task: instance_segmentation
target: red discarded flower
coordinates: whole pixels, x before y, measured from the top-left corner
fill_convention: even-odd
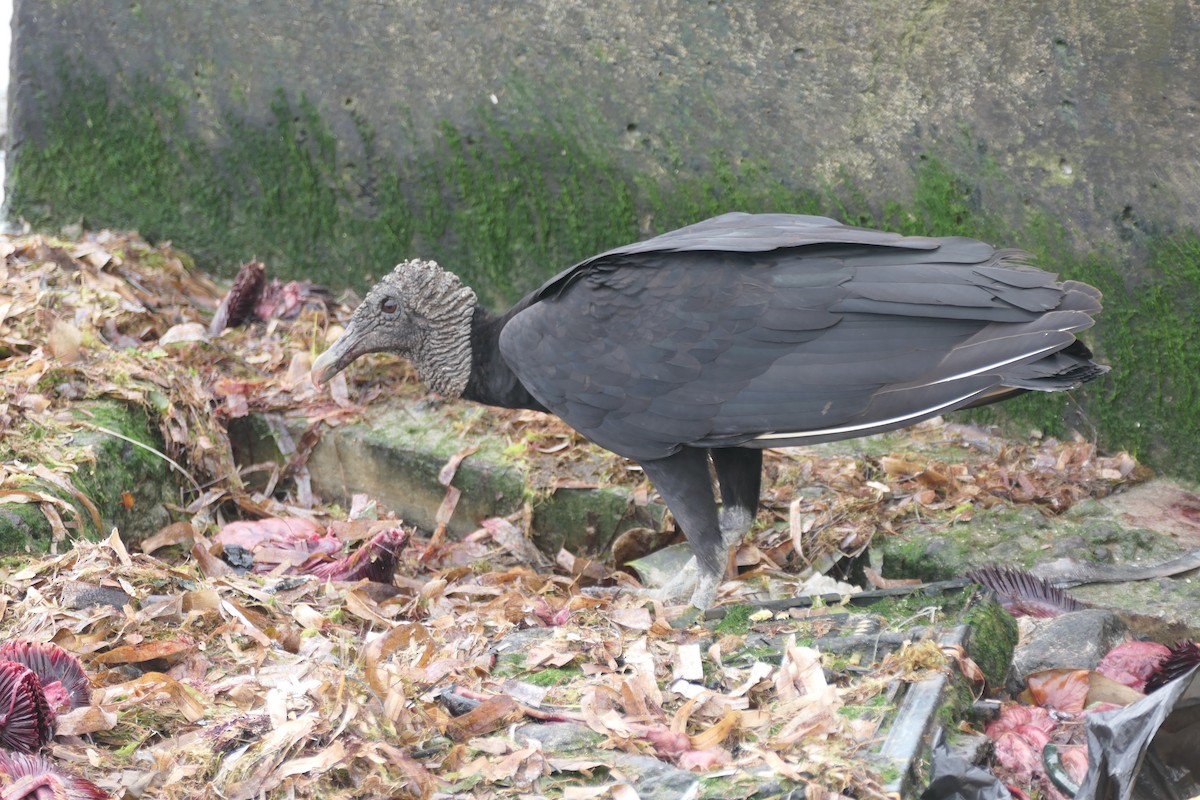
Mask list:
[[[1002,708],[1000,716],[986,727],[985,734],[993,740],[996,763],[1006,774],[1025,786],[1043,774],[1042,751],[1051,740],[1051,734],[1058,724],[1044,707],[1032,706],[1007,705]]]
[[[317,555],[332,557],[343,549],[343,542],[319,524],[302,517],[290,517],[231,522],[225,525],[213,540],[222,547],[227,560],[239,567],[252,566],[254,572],[269,572],[284,563],[293,568]]]
[[[0,796],[5,800],[108,800],[109,794],[88,780],[62,770],[46,758],[34,755],[0,752]]]
[[[1014,731],[1021,732],[1028,728],[1037,730],[1044,734],[1048,734],[1054,730],[1058,724],[1050,715],[1046,709],[1036,706],[1025,706],[1013,704],[1005,704],[998,718],[987,725],[985,732],[988,737],[995,739],[1005,732]]]
[[[0,660],[18,663],[33,671],[38,678],[49,706],[55,714],[90,705],[91,701],[91,684],[78,658],[55,644],[49,643],[34,643],[18,640],[0,645]]]
[[[400,528],[385,528],[348,555],[338,557],[345,549],[345,544],[333,531],[304,518],[292,517],[233,522],[225,525],[214,539],[223,547],[227,559],[239,566],[248,566],[251,562],[243,557],[249,554],[254,572],[269,572],[286,563],[288,573],[311,574],[323,579],[343,581],[356,581],[364,578],[376,582],[390,583],[394,574],[399,553],[408,540],[408,534]]]
[[[1164,645],[1152,642],[1131,641],[1116,646],[1102,658],[1096,669],[1101,674],[1138,691],[1145,691],[1146,681],[1157,672],[1164,661],[1170,656],[1172,651]]]
[[[365,579],[375,582],[390,583],[395,572],[399,553],[408,540],[407,533],[399,528],[389,528],[380,532],[359,547],[354,553],[332,561],[324,561],[322,556],[315,556],[297,567],[296,571],[308,573],[324,579],[344,581],[355,581]]]
[[[1069,713],[1079,713],[1085,708],[1090,687],[1089,671],[1064,668],[1055,668],[1040,671],[1026,676],[1026,682],[1030,699],[1039,706]]]
[[[264,286],[254,309],[255,316],[262,321],[267,321],[273,318],[286,319],[296,318],[304,307],[328,308],[333,302],[333,297],[329,290],[306,281],[290,281],[282,284],[278,279],[273,279],[270,283]]]
[[[542,596],[534,599],[532,610],[533,614],[541,620],[546,626],[559,626],[565,624],[572,614],[568,604],[557,610],[553,609],[547,601]]]
[[[25,666],[11,661],[0,661],[0,748],[31,753],[40,749],[53,736],[54,714],[48,703],[37,675]]]

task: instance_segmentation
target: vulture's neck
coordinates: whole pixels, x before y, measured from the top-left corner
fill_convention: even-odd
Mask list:
[[[499,335],[505,324],[517,313],[526,307],[527,302],[520,302],[502,316],[493,316],[480,305],[476,305],[471,322],[471,368],[467,384],[461,396],[472,401],[505,408],[524,408],[542,411],[547,411],[525,388],[502,357],[499,348]]]

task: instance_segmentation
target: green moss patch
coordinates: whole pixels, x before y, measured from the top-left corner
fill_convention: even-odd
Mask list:
[[[1014,617],[1000,606],[993,598],[982,599],[967,610],[963,617],[963,622],[971,626],[967,649],[971,657],[983,672],[990,687],[1002,686],[1018,640],[1018,629]]]
[[[161,454],[164,445],[142,410],[116,401],[98,401],[86,405],[76,414],[81,420],[97,427],[78,432],[72,444],[88,449],[88,456],[77,473],[76,483],[79,489],[95,503],[106,526],[99,534],[105,537],[115,526],[127,542],[138,542],[172,521],[163,503],[178,499],[176,478]]]
[[[0,553],[7,554],[32,553],[44,553],[49,551],[52,536],[49,524],[38,507],[31,504],[0,504]]]
[[[1074,516],[1049,517],[1033,506],[999,506],[978,510],[969,522],[938,526],[934,528],[913,527],[899,536],[882,538],[875,541],[883,556],[885,573],[934,581],[960,577],[973,568],[993,564],[1030,568],[1037,563],[1060,557],[1103,562],[1122,562],[1173,557],[1179,549],[1169,537],[1149,530],[1123,527],[1107,516],[1084,517]]]
[[[1195,318],[1200,297],[1200,238],[1193,231],[1153,242],[1146,265],[1132,273],[1098,257],[1083,261],[1077,274],[1105,293],[1106,308],[1098,326],[1098,348],[1103,359],[1114,367],[1109,379],[1086,399],[1086,407],[1105,441],[1118,441],[1140,459],[1181,476],[1200,473],[1200,338],[1200,327]]]
[[[724,615],[714,628],[714,632],[719,635],[743,635],[749,632],[750,626],[749,618],[755,610],[751,605],[735,605],[728,608]]]
[[[536,686],[549,688],[574,679],[582,675],[581,669],[546,668],[525,676],[525,681]]]
[[[136,543],[171,521],[164,503],[175,498],[178,487],[167,463],[147,447],[161,452],[162,443],[152,431],[143,412],[116,401],[93,401],[80,404],[75,414],[82,427],[65,430],[31,429],[10,439],[4,457],[28,461],[46,458],[45,453],[54,453],[54,459],[75,465],[72,473],[60,479],[75,490],[68,493],[63,486],[31,475],[13,476],[15,487],[58,499],[63,503],[54,506],[70,535],[92,539],[104,538],[116,527],[126,542]],[[55,537],[50,523],[36,504],[5,504],[0,506],[0,553],[48,552]],[[35,450],[12,450],[13,446],[33,446]]]

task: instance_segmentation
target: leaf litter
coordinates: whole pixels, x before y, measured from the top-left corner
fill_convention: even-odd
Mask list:
[[[304,462],[323,429],[344,424],[381,397],[423,398],[408,366],[375,355],[319,392],[307,377],[312,358],[339,334],[352,306],[306,284],[266,282],[264,264],[251,261],[228,294],[168,245],[150,246],[135,235],[104,231],[69,240],[45,236],[0,237],[0,449],[0,503],[36,504],[56,535],[51,555],[4,562],[0,639],[52,642],[82,658],[95,689],[93,703],[64,715],[47,755],[119,796],[192,797],[209,790],[222,797],[634,797],[624,756],[648,756],[679,769],[722,775],[769,775],[811,789],[814,797],[884,797],[882,767],[868,755],[879,744],[884,715],[848,714],[933,671],[974,668],[967,657],[918,640],[877,661],[841,662],[801,641],[834,625],[834,609],[761,611],[737,631],[671,627],[677,611],[629,591],[583,591],[585,586],[636,588],[636,578],[589,554],[560,552],[552,562],[529,546],[528,513],[489,521],[458,542],[443,536],[458,499],[450,483],[466,449],[442,470],[446,496],[433,534],[410,528],[361,495],[349,511],[322,505],[311,491]],[[722,599],[755,601],[792,595],[832,564],[917,519],[949,526],[999,504],[1032,504],[1052,515],[1143,475],[1129,455],[1104,456],[1083,439],[1017,444],[977,428],[935,421],[916,426],[914,441],[959,448],[953,463],[907,452],[858,459],[806,450],[768,452],[764,506],[755,535],[738,552],[739,579],[725,583]],[[122,435],[76,413],[80,399],[113,398],[144,410],[162,437],[161,457],[180,476],[172,523],[130,552],[115,532],[99,531],[99,511],[70,482],[83,457],[63,445],[81,427]],[[639,473],[545,414],[495,410],[485,423],[517,452],[556,474],[557,485],[580,486],[570,463],[599,463],[604,481],[626,483],[644,502],[652,491]],[[238,465],[227,423],[250,414],[304,421],[307,433],[295,442],[274,426],[287,464]],[[576,759],[513,732],[529,725],[567,725],[576,741],[594,743]],[[765,656],[746,646],[756,630],[785,633],[782,648]],[[460,405],[445,403],[446,424],[465,430],[481,423]],[[664,540],[652,532],[625,542],[631,553]],[[225,559],[241,551],[255,571],[236,570]],[[368,568],[386,551],[386,580]],[[251,489],[254,470],[268,472],[265,488]],[[65,489],[86,513],[45,487]]]

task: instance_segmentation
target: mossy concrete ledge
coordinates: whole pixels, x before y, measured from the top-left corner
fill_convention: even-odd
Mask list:
[[[1199,486],[1185,482],[1157,478],[1137,486],[1127,487],[1103,499],[1081,501],[1060,516],[1048,515],[1031,505],[999,505],[990,509],[979,509],[968,523],[917,525],[894,537],[880,537],[874,545],[882,557],[884,574],[936,581],[961,577],[973,569],[988,565],[1022,567],[1038,574],[1041,569],[1070,566],[1096,580],[1072,582],[1066,589],[1077,600],[1120,612],[1139,634],[1164,642],[1200,634],[1200,595],[1192,572],[1164,573],[1157,577],[1137,574],[1138,568],[1149,570],[1200,549],[1200,527],[1190,520],[1200,492]],[[971,625],[995,643],[1010,635],[989,622],[972,618]],[[990,664],[1004,663],[1003,651],[983,654]],[[1110,570],[1125,571],[1126,579],[1105,578]]]
[[[313,490],[320,498],[349,506],[352,494],[365,493],[407,522],[431,532],[448,489],[439,482],[439,474],[456,453],[477,448],[461,461],[450,484],[462,493],[447,528],[451,535],[463,536],[479,528],[481,521],[522,511],[526,503],[531,505],[534,543],[551,557],[562,547],[576,554],[599,554],[607,549],[617,534],[632,527],[660,524],[664,511],[661,505],[637,506],[629,488],[606,481],[595,458],[569,463],[562,459],[527,457],[522,445],[513,445],[508,437],[492,432],[487,409],[472,406],[451,422],[439,404],[418,403],[369,410],[355,423],[324,429],[307,462]],[[230,426],[237,460],[244,464],[283,459],[265,418],[253,415]],[[288,422],[290,432],[297,441],[304,424]]]

